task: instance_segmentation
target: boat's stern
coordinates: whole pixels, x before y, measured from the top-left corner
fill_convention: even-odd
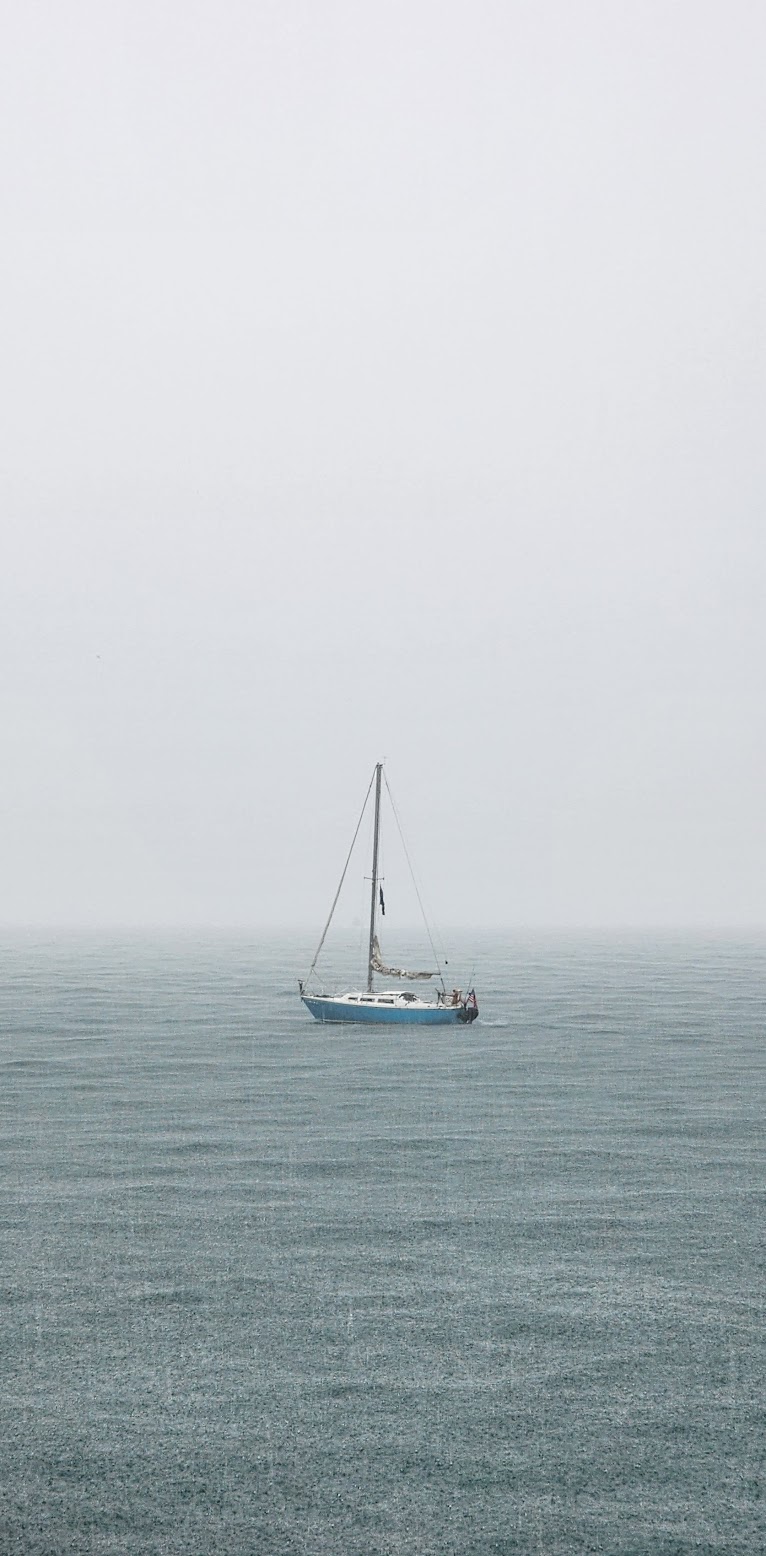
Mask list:
[[[475,992],[472,988],[462,1002],[458,1010],[458,1020],[466,1024],[471,1023],[477,1019],[479,1011]]]

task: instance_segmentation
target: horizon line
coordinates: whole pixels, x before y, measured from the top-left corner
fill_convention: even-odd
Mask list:
[[[0,920],[0,933],[26,933],[79,934],[83,933],[224,934],[266,934],[316,937],[316,925],[274,921],[210,920]],[[629,920],[610,922],[525,921],[502,923],[456,923],[439,925],[439,938],[453,934],[521,935],[546,933],[559,934],[636,934],[669,933],[727,934],[736,933],[766,934],[766,921],[748,920]],[[396,925],[396,933],[423,933],[423,925],[411,923]],[[338,929],[341,936],[356,936],[363,925],[349,925]]]

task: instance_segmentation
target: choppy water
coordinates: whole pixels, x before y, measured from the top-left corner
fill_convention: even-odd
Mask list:
[[[318,1028],[294,995],[306,947],[241,940],[92,942],[16,936],[2,947],[2,1344],[0,1549],[9,1556],[118,1551],[132,1556],[413,1553],[758,1553],[766,1547],[764,1413],[766,943],[690,940],[567,941],[559,938],[485,942],[476,972],[482,1019],[474,1028],[420,1031]]]

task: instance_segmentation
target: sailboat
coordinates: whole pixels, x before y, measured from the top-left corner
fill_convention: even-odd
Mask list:
[[[342,1022],[421,1025],[469,1024],[479,1015],[475,991],[471,989],[465,995],[457,987],[448,993],[440,970],[415,972],[384,964],[377,933],[378,911],[385,912],[383,893],[379,877],[381,792],[384,776],[382,763],[377,763],[373,772],[346,863],[328,918],[306,979],[299,982],[300,995],[304,1005],[316,1020],[326,1023]],[[334,914],[373,786],[374,790],[374,813],[370,909],[366,989],[331,995],[310,992],[310,984]],[[375,988],[375,976],[402,981],[421,981],[437,978],[440,984],[434,999],[426,1000],[411,991],[397,987]]]

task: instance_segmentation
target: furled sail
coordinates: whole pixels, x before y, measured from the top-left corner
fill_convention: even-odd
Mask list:
[[[374,935],[371,963],[372,970],[382,975],[392,977],[413,980],[431,979],[435,974],[430,971],[411,971],[386,965],[382,962],[378,938]]]

